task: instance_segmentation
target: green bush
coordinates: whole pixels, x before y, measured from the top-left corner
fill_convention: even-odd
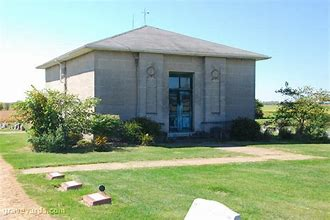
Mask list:
[[[29,141],[32,145],[33,146],[33,150],[37,152],[64,152],[69,149],[65,143],[65,140],[64,133],[62,129],[58,129],[54,132],[45,133],[39,136],[37,135],[31,135],[29,139]]]
[[[141,144],[144,146],[149,146],[153,144],[154,142],[154,140],[152,136],[148,134],[143,134],[141,137]]]
[[[317,90],[311,87],[307,86],[300,88],[291,88],[286,81],[285,87],[278,90],[276,92],[281,94],[286,97],[278,106],[278,108],[274,115],[274,121],[278,127],[290,127],[294,129],[295,133],[294,137],[298,139],[309,140],[318,140],[322,141],[327,139],[327,133],[326,135],[328,119],[327,108],[320,103],[330,100],[330,91],[325,90],[321,89]]]
[[[281,139],[288,140],[293,138],[293,134],[291,130],[290,129],[286,127],[283,127],[279,129],[279,131],[278,135]]]
[[[77,147],[82,147],[80,148],[87,147],[91,147],[95,145],[92,143],[92,141],[84,139],[82,139],[77,142]]]
[[[124,131],[122,137],[122,139],[124,142],[137,144],[141,143],[141,137],[143,133],[142,130],[141,126],[136,122],[134,121],[126,121],[124,124]]]
[[[148,118],[144,117],[137,117],[130,120],[135,122],[141,127],[143,135],[144,134],[148,134],[154,137],[157,137],[161,135],[161,128],[160,124]]]
[[[243,141],[257,140],[260,136],[260,125],[254,120],[246,118],[236,118],[238,119],[233,120],[230,132],[231,139],[232,138],[236,140]]]
[[[222,135],[223,129],[220,127],[212,127],[210,130],[210,136],[215,139],[217,140],[221,140],[222,138],[223,133]]]
[[[264,106],[264,105],[260,100],[256,99],[255,100],[255,118],[258,119],[262,119],[264,117],[264,113],[263,113],[262,109]]]
[[[106,136],[108,139],[113,140],[117,140],[121,139],[123,132],[124,128],[123,123],[120,119],[119,116],[106,114],[97,114],[92,117],[91,124],[91,133],[97,136]]]
[[[93,151],[95,146],[93,142],[88,140],[82,139],[78,141],[76,147],[74,148],[75,152],[83,153],[88,152],[89,152]]]
[[[82,140],[83,136],[81,133],[77,133],[69,132],[68,135],[68,139],[67,137],[68,141],[67,142],[68,146],[73,146],[77,144],[78,142],[78,141]]]
[[[273,129],[271,128],[266,128],[263,133],[260,134],[260,139],[267,141],[271,140],[273,136]]]
[[[30,137],[29,139],[36,151],[44,151],[59,152],[77,143],[81,138],[81,133],[88,133],[90,130],[90,117],[94,114],[93,109],[99,100],[92,98],[88,98],[84,100],[81,100],[76,96],[53,90],[45,90],[39,91],[33,87],[32,90],[27,92],[27,98],[23,101],[16,103],[14,107],[16,111],[16,117],[20,123],[23,123],[25,128],[28,128]]]
[[[109,152],[113,150],[113,148],[111,144],[109,143],[105,143],[107,144],[98,145],[94,145],[94,151],[99,152]]]

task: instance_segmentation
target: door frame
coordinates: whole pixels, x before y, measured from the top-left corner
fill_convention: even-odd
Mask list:
[[[185,72],[171,71],[169,72],[168,87],[168,98],[169,106],[170,108],[170,94],[171,90],[176,92],[179,99],[181,95],[180,92],[181,91],[185,91],[190,93],[190,100],[191,98],[190,105],[190,128],[189,130],[177,131],[171,131],[170,124],[170,110],[169,108],[168,114],[168,119],[169,125],[168,129],[169,133],[189,133],[194,131],[194,104],[193,88],[194,90],[193,83],[194,82],[193,79],[194,73],[192,72]],[[179,79],[179,88],[175,89],[171,89],[169,85],[170,79],[172,77],[189,77],[190,79],[190,88],[188,89],[184,89],[180,88],[180,80],[182,79]]]

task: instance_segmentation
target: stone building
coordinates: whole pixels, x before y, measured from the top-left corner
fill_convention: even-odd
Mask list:
[[[271,57],[183,35],[149,26],[144,26],[121,34],[85,45],[38,66],[39,69],[45,69],[46,87],[53,89],[66,90],[83,98],[88,97],[98,97],[103,101],[95,109],[97,113],[118,114],[124,120],[139,116],[148,117],[160,123],[164,131],[172,135],[185,135],[200,131],[208,131],[211,127],[223,125],[238,117],[254,118],[255,106],[255,65],[257,60],[269,59]]]

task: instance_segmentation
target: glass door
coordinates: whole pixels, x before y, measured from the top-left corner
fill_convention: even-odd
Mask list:
[[[187,75],[188,74],[170,74],[169,83],[169,128],[170,132],[187,132],[192,131],[192,78],[191,74]]]

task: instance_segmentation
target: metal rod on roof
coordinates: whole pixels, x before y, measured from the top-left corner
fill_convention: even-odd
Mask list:
[[[134,29],[134,18],[135,20],[134,15],[133,13],[132,20],[132,29]]]
[[[150,14],[150,12],[146,10],[146,9],[145,7],[143,12],[142,12],[144,15],[144,25],[146,25],[146,18],[147,14]]]

